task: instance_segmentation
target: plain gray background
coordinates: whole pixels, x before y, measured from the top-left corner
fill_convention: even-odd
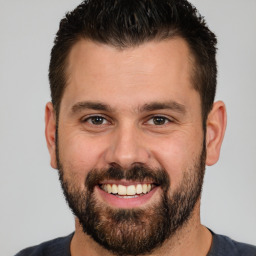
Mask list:
[[[0,175],[0,241],[1,255],[10,256],[22,248],[42,242],[59,236],[66,235],[74,230],[74,222],[73,217],[65,202],[59,185],[57,172],[50,167],[48,154],[44,137],[44,107],[46,102],[50,100],[49,88],[47,75],[50,52],[60,19],[64,16],[65,12],[74,8],[81,1],[59,0],[18,0],[6,1],[0,0]],[[256,0],[250,0],[240,1],[236,0],[192,0],[205,17],[210,28],[217,34],[219,42],[218,61],[219,70],[217,98],[226,101],[228,113],[228,125],[220,159],[215,166],[207,168],[202,201],[202,222],[216,232],[228,235],[237,240],[256,244],[256,184],[256,99]]]

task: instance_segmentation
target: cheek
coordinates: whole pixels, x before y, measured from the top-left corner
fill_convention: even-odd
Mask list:
[[[195,158],[200,154],[201,146],[201,141],[198,137],[196,142],[194,141],[187,136],[183,134],[176,134],[176,135],[157,142],[153,150],[152,148],[152,153],[157,161],[160,165],[162,167],[167,171],[171,181],[171,185],[174,190],[179,186],[181,181],[183,177],[183,173],[189,169],[189,168],[193,167]]]
[[[102,144],[98,138],[95,144],[95,138],[87,138],[81,133],[71,134],[73,133],[64,133],[70,135],[66,136],[59,136],[59,157],[64,169],[67,174],[67,172],[71,175],[75,175],[80,178],[84,179],[90,170],[97,168],[101,168],[100,164],[102,152]]]

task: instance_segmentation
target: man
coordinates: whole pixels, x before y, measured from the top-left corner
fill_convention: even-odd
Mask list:
[[[216,86],[216,37],[207,27],[204,20],[186,0],[143,0],[117,1],[87,0],[66,16],[61,22],[52,52],[49,73],[52,101],[46,105],[45,119],[46,125],[46,139],[51,158],[51,166],[59,171],[59,175],[65,197],[76,218],[75,232],[67,237],[56,239],[22,251],[17,255],[70,255],[74,256],[87,255],[217,255],[256,255],[256,247],[236,242],[224,236],[216,235],[200,223],[200,201],[205,165],[214,165],[218,160],[226,125],[226,110],[223,102],[214,102]]]

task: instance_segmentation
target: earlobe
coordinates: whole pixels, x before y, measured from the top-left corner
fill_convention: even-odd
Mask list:
[[[214,164],[218,161],[221,147],[225,132],[227,120],[226,113],[226,109],[225,104],[221,101],[217,101],[219,102],[215,102],[211,111],[208,116],[206,127],[207,131],[206,132],[206,151],[207,149],[206,164],[209,166]]]
[[[53,106],[51,102],[49,102],[46,104],[45,111],[45,135],[48,149],[50,156],[50,161],[52,168],[57,169],[56,152],[56,146],[55,142],[56,138],[55,139],[56,133],[56,117],[55,112]]]

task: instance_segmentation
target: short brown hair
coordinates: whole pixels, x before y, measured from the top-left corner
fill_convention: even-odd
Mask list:
[[[205,22],[204,18],[200,15],[195,7],[185,0],[85,0],[74,10],[68,13],[61,21],[54,43],[51,54],[51,59],[49,69],[49,77],[51,92],[52,102],[57,115],[58,116],[61,101],[67,81],[67,75],[65,71],[67,64],[67,58],[72,47],[76,42],[82,38],[89,39],[100,43],[113,45],[115,47],[124,48],[139,45],[145,42],[157,39],[158,40],[179,36],[186,40],[194,59],[193,86],[199,92],[201,99],[203,123],[205,122],[214,102],[216,87],[217,66],[216,63],[216,48],[217,40],[213,32],[210,31]]]

